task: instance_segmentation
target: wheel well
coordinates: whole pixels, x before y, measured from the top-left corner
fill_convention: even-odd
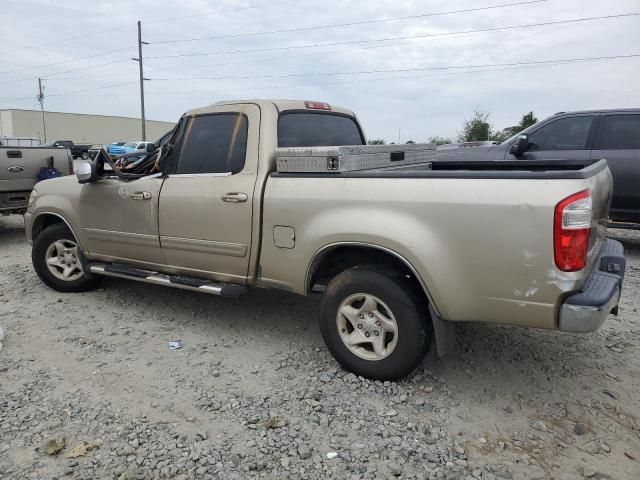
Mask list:
[[[357,266],[373,266],[399,273],[406,277],[408,283],[412,286],[414,291],[426,304],[429,300],[425,290],[411,267],[402,259],[389,251],[374,247],[364,246],[338,246],[321,254],[321,257],[314,260],[309,277],[308,292],[317,285],[326,286],[336,276],[347,269]]]
[[[35,241],[39,234],[47,228],[52,225],[60,223],[65,223],[62,218],[52,214],[44,214],[37,217],[34,221],[32,228],[32,240]]]

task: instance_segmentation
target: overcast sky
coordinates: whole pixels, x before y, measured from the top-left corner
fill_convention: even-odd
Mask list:
[[[509,27],[640,12],[640,0],[553,0],[494,8],[487,7],[519,3],[527,0],[435,0],[431,1],[387,0],[294,1],[246,0],[117,0],[88,2],[80,0],[2,0],[2,28],[0,32],[0,108],[36,108],[37,76],[45,79],[46,110],[113,115],[139,116],[138,66],[130,57],[137,56],[137,19],[142,20],[145,62],[147,119],[175,121],[185,110],[222,100],[246,98],[290,98],[326,101],[356,110],[370,138],[383,138],[388,141],[407,140],[423,141],[432,136],[455,136],[465,118],[477,107],[491,112],[491,123],[498,129],[517,123],[522,114],[532,109],[539,119],[559,111],[595,108],[640,107],[640,57],[567,63],[510,66],[506,64],[640,54],[640,15],[540,26],[503,29]],[[401,20],[312,29],[306,28],[411,16]],[[172,43],[157,43],[204,37],[225,37]],[[264,34],[260,33],[294,29],[298,31]]]

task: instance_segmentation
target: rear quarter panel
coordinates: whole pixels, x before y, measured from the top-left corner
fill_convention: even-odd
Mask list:
[[[586,270],[572,273],[561,272],[555,267],[553,248],[553,218],[555,205],[562,199],[587,187],[586,180],[407,178],[346,178],[270,177],[265,190],[260,269],[261,283],[307,294],[307,271],[317,252],[327,245],[344,242],[358,242],[387,248],[404,257],[419,274],[442,318],[457,321],[487,321],[547,328],[556,328],[556,310],[562,295],[577,289],[586,276]],[[273,229],[276,224],[295,228],[295,247],[290,250],[274,246]]]

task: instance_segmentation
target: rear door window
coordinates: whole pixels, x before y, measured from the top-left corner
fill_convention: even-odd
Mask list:
[[[286,112],[280,115],[278,123],[278,147],[334,146],[351,145],[361,145],[365,143],[357,123],[352,117],[334,114],[301,112]]]
[[[177,166],[176,174],[231,173],[237,173],[243,169],[245,161],[248,128],[246,115],[232,113],[230,114],[213,114],[190,118],[186,127]]]
[[[541,127],[529,135],[529,140],[532,150],[585,150],[594,116],[577,116],[557,119]]]
[[[594,148],[601,150],[624,149],[640,149],[640,114],[626,114],[624,115],[606,115],[601,118],[601,124]]]

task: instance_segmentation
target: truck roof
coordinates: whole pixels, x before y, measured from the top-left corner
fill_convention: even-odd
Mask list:
[[[640,113],[640,108],[621,108],[617,109],[594,109],[590,110],[568,111],[563,111],[557,112],[553,115],[562,115],[585,114],[613,113]]]
[[[245,100],[221,101],[211,105],[186,111],[186,115],[194,115],[210,113],[214,107],[223,105],[246,104],[254,104],[261,108],[273,106],[279,111],[292,110],[309,110],[314,111],[314,109],[309,109],[306,104],[307,102],[318,103],[327,103],[322,102],[303,100],[271,99],[249,99]],[[355,117],[355,113],[351,110],[329,103],[330,107],[330,111],[348,115]],[[323,110],[315,110],[318,111],[325,111]]]

